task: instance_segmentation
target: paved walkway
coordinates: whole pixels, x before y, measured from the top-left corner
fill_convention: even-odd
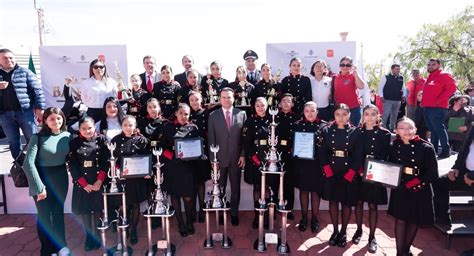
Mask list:
[[[320,215],[321,229],[317,234],[312,234],[309,229],[305,232],[300,232],[296,226],[300,216],[300,212],[295,212],[296,220],[289,222],[288,231],[288,241],[293,255],[395,255],[394,224],[393,218],[384,211],[380,213],[379,228],[376,232],[376,238],[379,244],[378,254],[369,254],[366,249],[368,233],[368,228],[364,226],[364,233],[360,244],[356,245],[349,242],[346,248],[330,247],[327,242],[332,232],[328,211],[321,211]],[[171,225],[171,241],[177,246],[177,255],[191,256],[196,255],[276,255],[274,245],[270,245],[267,252],[262,254],[254,252],[253,244],[257,237],[257,231],[250,228],[253,212],[241,212],[241,222],[239,226],[229,228],[230,236],[234,243],[234,248],[226,250],[222,249],[218,246],[212,250],[204,250],[202,246],[205,235],[205,225],[196,223],[196,234],[182,239],[177,231],[176,221],[172,218]],[[35,215],[0,215],[0,255],[38,255],[40,245],[36,235]],[[419,230],[412,249],[413,255],[434,255],[438,256],[449,255],[458,255],[465,250],[474,247],[474,237],[456,237],[452,239],[450,251],[445,249],[445,236],[432,227]],[[91,253],[85,253],[83,249],[84,237],[80,224],[74,215],[68,214],[66,218],[67,242],[74,255],[100,255],[100,251],[95,251]],[[133,246],[134,255],[143,255],[147,248],[145,221],[142,217],[139,226],[139,243]],[[350,224],[348,230],[348,238],[351,238],[355,230],[355,224]],[[152,231],[156,240],[161,233],[161,229]],[[116,237],[114,233],[107,234],[112,239]],[[279,227],[279,217],[275,227]],[[369,214],[365,212],[365,217]],[[352,218],[351,223],[355,223]]]

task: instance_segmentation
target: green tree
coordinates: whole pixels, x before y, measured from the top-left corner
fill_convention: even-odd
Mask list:
[[[383,74],[382,64],[378,64],[367,64],[364,66],[364,70],[366,75],[366,81],[370,89],[374,89],[378,90],[378,85],[379,87],[380,80]]]
[[[458,83],[458,88],[461,89],[469,84],[474,82],[474,43],[473,39],[474,31],[474,25],[473,20],[474,14],[473,6],[468,6],[466,9],[450,18],[447,22],[438,24],[425,24],[419,32],[412,38],[406,37],[403,39],[404,43],[400,46],[399,50],[394,56],[395,63],[399,63],[404,67],[406,67],[408,72],[413,69],[419,69],[425,66],[430,58],[439,58],[442,62],[443,68],[452,73]]]

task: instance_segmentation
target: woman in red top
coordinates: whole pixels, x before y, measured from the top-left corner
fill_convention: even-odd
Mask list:
[[[360,106],[358,100],[357,89],[364,89],[365,83],[358,74],[353,65],[353,61],[351,57],[345,56],[340,61],[339,68],[340,66],[340,73],[335,77],[334,82],[334,99],[336,104],[340,104],[343,103],[349,106],[351,114],[350,119],[351,124],[356,126],[359,124],[361,117],[361,111]]]

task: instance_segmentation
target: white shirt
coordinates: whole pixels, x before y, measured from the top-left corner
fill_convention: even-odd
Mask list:
[[[79,89],[81,93],[81,99],[84,104],[89,108],[102,108],[104,102],[106,98],[111,97],[117,97],[118,91],[117,82],[111,78],[105,78],[102,80],[97,80],[93,77],[85,80],[79,85]]]
[[[233,108],[232,106],[227,110],[223,108],[222,109],[224,116],[224,120],[226,117],[226,112],[229,111],[230,121],[230,127],[232,124],[232,114]]]
[[[312,101],[313,101],[317,104],[318,108],[324,108],[328,107],[329,103],[329,97],[331,93],[331,78],[327,76],[323,76],[323,77],[319,82],[314,76],[310,76],[312,95]]]
[[[469,149],[469,153],[466,159],[466,168],[470,171],[474,171],[474,141],[473,141],[470,146]]]
[[[108,142],[112,142],[111,141],[115,136],[119,135],[122,131],[121,125],[120,124],[118,120],[118,118],[107,118],[107,129],[105,135]],[[101,133],[100,128],[100,122],[101,121],[97,122],[95,127],[97,133]]]
[[[146,80],[146,84],[147,84],[151,77],[152,86],[155,83],[159,82],[161,79],[159,74],[156,71],[154,72],[150,75],[149,74],[145,72]]]

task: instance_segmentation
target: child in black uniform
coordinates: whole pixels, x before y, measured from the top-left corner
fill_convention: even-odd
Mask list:
[[[410,119],[405,117],[398,120],[396,126],[397,139],[393,143],[389,151],[389,161],[395,163],[404,165],[400,185],[391,191],[388,213],[395,218],[395,232],[397,255],[411,255],[410,248],[415,238],[419,225],[433,225],[434,219],[432,198],[433,196],[430,184],[438,178],[438,168],[436,156],[434,148],[429,142],[419,138],[416,134],[416,128],[414,122]]]
[[[80,215],[82,218],[86,234],[85,251],[89,251],[100,248],[100,241],[96,235],[97,229],[93,223],[97,224],[101,215],[103,208],[102,196],[101,192],[102,184],[106,177],[108,154],[106,144],[106,138],[102,135],[95,134],[95,121],[90,117],[86,117],[79,120],[79,129],[80,135],[70,142],[70,150],[68,162],[71,175],[74,183],[72,201],[72,210],[76,215]]]

